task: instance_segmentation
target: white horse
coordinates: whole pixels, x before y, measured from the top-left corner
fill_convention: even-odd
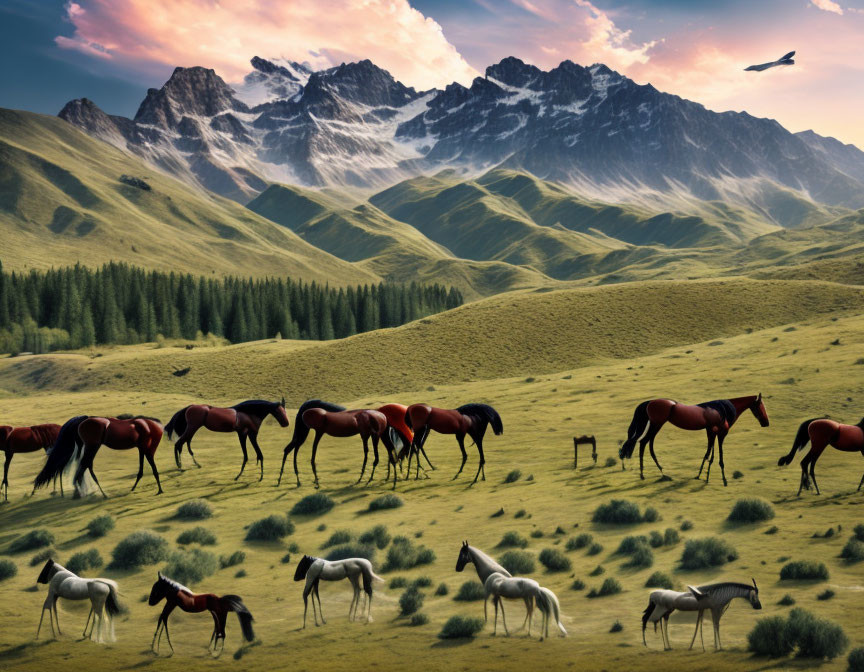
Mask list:
[[[36,635],[38,639],[44,617],[44,611],[48,609],[53,637],[61,634],[57,609],[57,602],[60,597],[72,600],[90,599],[91,607],[83,633],[83,637],[88,637],[96,642],[115,641],[113,617],[120,612],[118,597],[118,587],[115,581],[102,578],[84,579],[49,559],[37,579],[38,583],[48,584],[48,594],[44,603]],[[55,619],[57,624],[56,633],[54,627]],[[93,617],[92,626],[89,620]],[[89,636],[87,630],[90,625]]]
[[[315,598],[318,598],[318,610],[321,614],[322,624],[326,624],[323,615],[318,587],[320,580],[336,581],[348,578],[352,584],[354,593],[349,610],[349,621],[355,621],[361,598],[360,580],[362,576],[363,589],[367,597],[366,623],[372,622],[371,607],[373,592],[373,581],[384,582],[384,579],[376,575],[369,560],[362,558],[353,558],[331,562],[321,558],[304,555],[298,564],[294,577],[295,581],[306,580],[303,593],[304,605],[304,621],[303,628],[305,628],[309,594],[312,593],[313,611],[316,626],[318,626],[318,619],[315,607]]]
[[[493,635],[497,634],[497,626],[498,608],[502,598],[517,599],[523,599],[527,610],[528,634],[530,638],[533,622],[533,612],[535,604],[540,610],[543,616],[541,626],[540,641],[549,636],[549,624],[550,618],[554,617],[561,634],[565,637],[567,633],[560,621],[560,606],[556,596],[548,589],[541,587],[538,582],[532,579],[518,577],[506,577],[500,573],[496,572],[489,575],[484,585],[486,596],[484,603],[484,617],[488,621],[487,605],[489,597],[492,596],[495,609],[495,619]],[[506,634],[509,635],[502,605],[502,619]]]

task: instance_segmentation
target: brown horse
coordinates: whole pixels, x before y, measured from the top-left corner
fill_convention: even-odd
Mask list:
[[[802,474],[798,492],[799,497],[803,488],[809,489],[811,478],[817,494],[821,494],[815,478],[815,464],[827,446],[831,446],[841,451],[848,452],[861,452],[864,456],[864,418],[856,425],[847,425],[825,418],[818,418],[805,421],[800,425],[790,453],[780,458],[777,466],[784,466],[790,464],[794,457],[795,453],[804,449],[809,441],[811,448],[801,462]],[[860,491],[864,483],[863,475],[857,490]]]
[[[491,424],[495,435],[501,435],[503,431],[502,421],[497,411],[489,405],[476,403],[464,405],[452,410],[433,407],[426,404],[414,404],[408,408],[405,418],[408,425],[416,435],[408,451],[409,460],[408,467],[410,474],[411,454],[417,457],[417,469],[415,480],[419,477],[419,455],[418,451],[422,450],[431,429],[443,434],[455,434],[462,456],[462,462],[453,480],[458,477],[463,469],[467,459],[464,443],[465,436],[469,435],[477,446],[479,454],[479,465],[472,484],[476,483],[480,474],[485,481],[485,458],[483,450],[483,440],[487,427]],[[404,449],[400,459],[406,451]]]
[[[4,496],[8,502],[8,472],[13,456],[18,453],[31,453],[40,450],[48,450],[55,442],[60,430],[60,426],[56,424],[44,424],[27,427],[0,426],[0,451],[5,452],[5,458],[3,478],[0,488],[1,490],[5,485]],[[62,492],[62,478],[61,480],[61,494]]]
[[[706,483],[710,476],[710,469],[713,462],[715,438],[719,445],[719,460],[724,486],[728,485],[725,475],[723,452],[723,442],[729,430],[744,411],[750,410],[764,428],[770,424],[761,394],[744,397],[706,402],[696,405],[685,405],[669,399],[655,399],[638,404],[628,431],[628,437],[618,453],[622,460],[631,458],[637,441],[642,437],[640,443],[640,478],[644,479],[643,462],[645,447],[649,444],[650,454],[659,470],[663,471],[654,452],[654,438],[667,421],[684,430],[707,430],[708,446],[696,479],[700,478],[705,461],[709,460]]]
[[[380,411],[368,409],[341,411],[327,411],[321,408],[310,408],[302,413],[302,421],[307,427],[315,432],[315,438],[313,442],[311,460],[315,488],[320,487],[315,462],[319,442],[325,434],[336,437],[351,437],[359,434],[363,443],[364,459],[358,484],[362,479],[368,456],[368,441],[371,436],[375,458],[370,476],[367,482],[371,482],[379,459],[377,447],[379,440],[383,443],[388,453],[388,460],[393,463],[393,486],[395,490],[397,478],[394,449],[388,433],[387,417]]]
[[[154,456],[163,435],[163,428],[159,420],[142,416],[111,418],[91,416],[78,416],[66,422],[61,428],[54,446],[50,449],[46,463],[35,479],[34,490],[45,485],[53,478],[61,474],[68,464],[76,458],[76,445],[83,445],[73,483],[77,497],[81,495],[81,485],[85,472],[89,472],[103,496],[107,498],[93,470],[94,457],[102,445],[115,450],[126,450],[137,448],[139,452],[139,470],[131,491],[134,491],[143,474],[143,460],[147,459],[156,480],[159,494],[163,492],[154,460]]]
[[[246,443],[248,437],[256,453],[256,460],[260,467],[259,481],[263,480],[263,456],[257,441],[257,436],[261,425],[268,415],[272,415],[282,427],[287,427],[289,423],[284,397],[281,402],[274,402],[258,400],[249,400],[228,408],[223,408],[200,404],[188,406],[175,413],[165,428],[169,438],[178,434],[174,449],[175,458],[178,468],[182,469],[181,460],[182,447],[184,442],[195,465],[200,468],[191,449],[191,441],[196,432],[202,427],[215,432],[236,432],[242,449],[243,457],[240,471],[234,480],[238,480],[243,473],[248,459]]]

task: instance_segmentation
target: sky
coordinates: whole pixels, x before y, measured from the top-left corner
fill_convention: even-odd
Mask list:
[[[864,148],[864,60],[860,53],[864,38],[864,0],[334,0],[0,0],[0,106],[56,114],[70,98],[88,97],[109,113],[132,116],[148,88],[161,86],[176,66],[210,66],[229,83],[241,81],[253,56],[306,61],[319,68],[368,58],[406,84],[423,90],[457,81],[467,85],[490,65],[512,55],[547,70],[568,59],[584,65],[603,63],[640,83],[702,103],[713,111],[744,110],[756,116],[774,118],[792,131],[811,129]],[[796,65],[762,72],[743,72],[747,65],[773,60],[794,49]]]

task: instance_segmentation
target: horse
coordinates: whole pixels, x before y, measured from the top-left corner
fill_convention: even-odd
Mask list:
[[[200,613],[208,610],[214,620],[214,627],[207,650],[215,653],[221,638],[222,646],[217,656],[222,654],[226,636],[225,629],[228,612],[235,612],[240,623],[243,637],[248,643],[254,641],[253,619],[252,615],[239,596],[235,595],[218,596],[212,593],[196,594],[184,586],[158,572],[157,579],[150,592],[148,604],[154,606],[164,599],[166,603],[157,620],[157,626],[151,646],[152,651],[158,655],[163,629],[173,655],[174,649],[171,643],[167,624],[170,614],[177,607],[188,613]]]
[[[457,560],[456,569],[457,572],[462,572],[467,564],[471,562],[474,566],[481,583],[485,584],[490,575],[497,573],[507,578],[512,578],[512,574],[489,556],[478,549],[469,545],[467,541],[463,541]],[[528,612],[524,621],[520,629],[524,628],[528,620],[532,607],[527,600],[525,600],[526,608]],[[499,602],[503,620],[504,616],[503,603]]]
[[[44,617],[45,609],[49,610],[49,619],[51,623],[52,635],[56,638],[57,634],[61,634],[56,603],[60,597],[72,600],[90,599],[91,609],[88,615],[82,636],[98,642],[114,641],[114,630],[113,619],[121,610],[118,598],[118,587],[115,581],[103,578],[84,579],[78,576],[52,560],[48,559],[37,579],[37,583],[48,584],[48,594],[44,602],[36,635],[38,639]],[[57,631],[53,630],[55,618],[57,623]],[[93,617],[92,626],[89,624]],[[90,625],[89,636],[87,630]]]
[[[848,452],[861,452],[864,456],[864,418],[856,425],[847,425],[825,418],[814,418],[803,422],[798,428],[791,452],[779,459],[778,466],[784,466],[790,464],[794,457],[795,453],[804,449],[809,441],[811,448],[801,462],[802,474],[798,492],[799,497],[803,488],[810,489],[811,478],[817,495],[821,494],[815,478],[815,464],[827,446],[831,446],[841,451]],[[864,485],[864,475],[858,485],[858,492]]]
[[[340,412],[348,409],[335,403],[315,399],[305,401],[299,408],[295,418],[293,439],[284,447],[282,464],[277,482],[277,486],[281,485],[286,460],[289,454],[293,452],[293,464],[298,487],[300,483],[297,461],[300,447],[304,444],[308,436],[310,428],[303,422],[302,416],[307,410],[316,408],[331,412]],[[400,450],[410,445],[414,434],[405,422],[405,414],[408,408],[403,405],[392,403],[381,406],[377,410],[385,415],[389,426],[388,433],[395,450]],[[373,471],[378,462],[377,445],[373,444],[375,459],[373,463]],[[388,459],[388,473],[385,481],[389,479],[390,471],[390,463]],[[364,452],[364,466],[360,473],[365,469],[366,455]]]
[[[364,558],[352,558],[336,561],[330,561],[320,558],[304,555],[298,564],[294,577],[295,583],[306,579],[303,592],[304,608],[303,628],[305,629],[309,594],[312,593],[313,615],[317,628],[318,622],[314,599],[317,597],[322,624],[326,624],[321,606],[319,591],[319,580],[336,581],[348,578],[352,584],[354,592],[349,609],[349,622],[356,620],[357,612],[361,599],[360,580],[362,576],[363,589],[367,597],[366,624],[371,622],[371,606],[373,594],[373,581],[385,581],[374,573],[371,562]]]
[[[367,483],[371,482],[378,462],[378,453],[377,448],[379,440],[383,443],[388,453],[388,460],[393,463],[393,490],[397,482],[397,473],[395,467],[394,447],[387,432],[388,426],[386,415],[376,410],[367,409],[344,411],[327,411],[321,408],[309,408],[302,413],[302,421],[307,427],[315,431],[311,457],[311,464],[314,476],[314,484],[317,489],[319,484],[315,459],[319,442],[325,434],[336,437],[351,437],[359,434],[363,442],[364,458],[361,474],[357,481],[358,484],[362,479],[368,456],[368,441],[371,436],[375,457],[370,476]]]
[[[453,480],[461,474],[467,459],[464,443],[466,434],[472,438],[478,449],[479,457],[479,465],[472,484],[476,483],[481,473],[485,482],[485,459],[483,451],[483,440],[487,427],[491,424],[495,435],[500,435],[504,432],[501,418],[497,411],[487,404],[470,403],[453,410],[432,407],[426,404],[414,404],[408,408],[405,418],[407,424],[414,433],[414,439],[408,450],[408,465],[410,474],[411,454],[417,455],[417,474],[414,479],[419,478],[419,457],[418,450],[422,450],[431,429],[443,434],[455,434],[462,456],[462,462]]]
[[[720,620],[733,599],[740,598],[747,599],[754,610],[762,610],[757,583],[752,578],[752,585],[732,582],[724,582],[697,587],[688,586],[688,593],[669,590],[656,590],[650,594],[648,607],[643,613],[642,621],[643,643],[646,647],[645,630],[649,621],[655,624],[662,619],[661,626],[661,634],[664,640],[664,650],[672,649],[668,634],[668,619],[673,611],[698,611],[696,625],[689,648],[692,649],[697,632],[700,632],[705,611],[710,610],[712,614],[715,650],[721,650],[719,627]]]
[[[492,572],[484,583],[485,598],[484,603],[484,619],[488,621],[487,605],[489,597],[492,596],[495,609],[495,619],[493,635],[497,634],[497,626],[498,608],[502,598],[523,599],[528,610],[528,634],[530,638],[533,618],[533,611],[535,602],[543,615],[540,638],[541,641],[549,636],[549,620],[554,616],[561,635],[565,637],[567,633],[560,621],[560,606],[556,597],[552,591],[542,587],[535,580],[521,577],[507,577],[498,572]],[[503,611],[502,604],[502,620],[504,624],[505,633],[509,636]]]
[[[43,449],[47,452],[54,444],[60,431],[60,426],[56,424],[42,424],[28,427],[22,427],[0,426],[0,449],[5,455],[3,478],[0,489],[5,487],[4,494],[5,501],[8,501],[8,470],[14,455],[18,453],[31,453]],[[60,486],[62,495],[62,477],[60,477]]]
[[[623,469],[623,460],[631,458],[637,441],[640,437],[640,478],[644,479],[643,463],[645,447],[649,445],[651,456],[662,475],[663,470],[654,452],[654,438],[667,421],[683,430],[707,430],[708,446],[696,479],[700,478],[706,461],[710,457],[706,474],[706,483],[710,477],[710,469],[714,459],[715,438],[719,445],[719,460],[724,486],[727,485],[723,455],[723,443],[729,430],[744,411],[750,410],[763,428],[769,426],[769,420],[761,394],[707,402],[696,405],[685,405],[669,399],[656,399],[643,402],[637,406],[628,430],[628,436],[619,451]]]
[[[246,443],[248,437],[256,453],[256,461],[260,466],[259,483],[263,478],[263,456],[257,441],[257,436],[261,425],[268,415],[272,415],[282,427],[287,427],[289,423],[284,398],[279,403],[261,400],[248,400],[228,408],[223,408],[202,404],[190,405],[176,412],[165,428],[170,440],[176,433],[178,437],[174,447],[175,459],[178,469],[182,469],[181,457],[184,442],[196,468],[200,467],[191,449],[191,441],[196,432],[203,427],[215,432],[236,432],[238,437],[243,456],[241,468],[234,480],[238,480],[243,473],[248,459]]]
[[[104,498],[108,499],[93,470],[94,458],[102,445],[115,450],[126,450],[137,448],[139,452],[139,469],[131,491],[134,491],[143,474],[143,462],[146,457],[158,486],[157,496],[163,492],[154,456],[163,435],[163,427],[158,419],[141,416],[123,416],[115,418],[82,415],[70,419],[61,428],[54,446],[50,449],[47,460],[34,482],[34,490],[45,485],[53,478],[60,475],[74,457],[77,444],[83,444],[83,451],[73,481],[76,497],[81,496],[81,484],[85,472],[89,472]]]

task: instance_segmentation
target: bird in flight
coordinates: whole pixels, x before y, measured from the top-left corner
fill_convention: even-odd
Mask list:
[[[791,51],[775,61],[750,66],[744,69],[747,71],[763,71],[774,67],[781,66],[792,65],[796,62],[791,58],[795,55],[796,51]]]

